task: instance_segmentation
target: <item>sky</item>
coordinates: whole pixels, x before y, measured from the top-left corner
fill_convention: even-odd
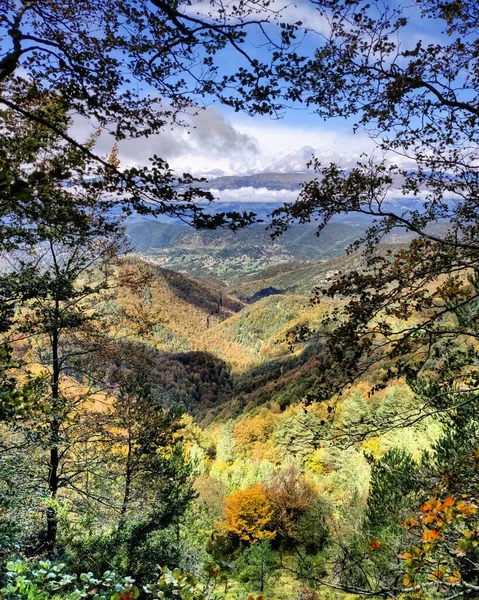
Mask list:
[[[147,139],[123,141],[120,145],[120,157],[124,165],[144,164],[151,155],[156,154],[168,160],[173,169],[197,175],[211,177],[268,172],[284,172],[304,171],[313,154],[328,160],[336,160],[345,166],[352,166],[363,152],[370,152],[376,147],[365,133],[360,132],[355,135],[341,127],[335,127],[333,123],[324,123],[313,115],[309,123],[296,122],[287,115],[279,120],[231,114],[217,106],[211,106],[189,119],[190,126],[167,128],[160,134]],[[105,150],[111,142],[104,138]]]
[[[190,127],[166,127],[162,133],[145,140],[128,140],[119,144],[119,155],[123,165],[146,164],[148,157],[156,154],[168,160],[172,168],[178,171],[211,178],[216,176],[246,174],[268,171],[281,172],[304,171],[313,154],[328,160],[337,160],[346,166],[353,164],[363,152],[370,152],[375,147],[365,134],[352,135],[350,126],[337,121],[324,122],[307,110],[297,108],[286,111],[281,119],[257,116],[250,117],[214,102],[194,117],[184,117]],[[318,34],[327,32],[327,25],[310,0],[271,0],[270,11],[282,9],[280,21],[300,22],[310,30],[301,48],[301,53],[310,54],[318,45]],[[232,72],[237,65],[239,54],[233,49],[229,49],[215,57],[224,72]],[[194,0],[187,9],[193,16],[209,14],[210,0]],[[249,52],[263,59],[265,50],[261,48],[265,38],[257,39],[253,37],[247,45]],[[104,133],[97,147],[97,151],[108,152],[113,141]],[[81,121],[77,126],[78,134],[85,128]],[[271,17],[271,13],[266,13],[255,18]]]
[[[147,139],[122,141],[119,146],[119,157],[124,165],[146,164],[148,157],[156,154],[167,160],[174,170],[212,179],[219,176],[244,175],[267,172],[289,173],[306,170],[308,161],[314,156],[326,163],[335,162],[346,168],[353,166],[362,155],[377,152],[376,145],[363,130],[353,133],[351,124],[338,119],[324,121],[310,111],[303,109],[287,110],[281,119],[257,116],[252,117],[213,103],[193,117],[186,116],[187,127],[169,126],[160,134]],[[272,0],[272,9],[285,6],[281,19],[295,22],[300,20],[310,31],[302,49],[311,52],[317,47],[321,34],[327,31],[327,25],[309,0],[298,0],[294,3],[285,4],[285,0]],[[222,198],[259,201],[284,200],[288,194],[284,191],[245,189],[219,193]],[[408,29],[408,45],[414,45],[417,39],[432,39],[440,33],[434,30],[429,21],[421,21],[413,8],[408,8],[407,13],[411,20]],[[196,0],[190,8],[193,14],[205,12],[210,3],[206,0]],[[111,148],[112,142],[105,133],[100,139],[97,150],[106,152]],[[220,58],[223,67],[234,64],[235,57],[227,53]],[[412,6],[411,2],[404,0],[391,0],[404,7]],[[257,49],[260,59],[262,50]]]

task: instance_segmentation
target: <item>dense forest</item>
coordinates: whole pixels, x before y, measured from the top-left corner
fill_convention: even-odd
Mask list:
[[[476,0],[301,0],[296,7],[266,0],[229,2],[193,0],[0,0],[0,600],[133,600],[139,599],[232,600],[466,599],[479,597],[479,148],[479,9]],[[245,174],[213,181],[175,170],[157,153],[143,163],[123,160],[124,142],[181,138],[211,102],[235,113],[278,119],[300,107],[321,122],[340,118],[352,137],[362,130],[377,150],[348,166],[311,158],[309,172]],[[254,202],[214,203],[215,196],[231,184],[272,183],[271,191],[297,191],[295,201],[265,204],[257,214]],[[316,21],[300,22],[299,12]]]

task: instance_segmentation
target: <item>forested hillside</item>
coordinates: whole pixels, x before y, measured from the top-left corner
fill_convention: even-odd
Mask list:
[[[75,467],[81,471],[73,487],[61,488],[59,542],[67,548],[70,569],[94,569],[116,520],[114,504],[127,480],[128,457],[121,454],[122,441],[139,444],[142,430],[121,432],[123,419],[134,419],[135,427],[167,427],[167,422],[177,418],[172,435],[181,445],[187,464],[162,468],[173,469],[173,485],[190,486],[191,499],[188,509],[162,533],[168,537],[138,543],[165,561],[187,560],[188,569],[199,570],[204,563],[214,564],[226,587],[226,598],[234,598],[246,591],[280,599],[292,597],[301,565],[294,556],[298,552],[322,562],[336,555],[335,545],[361,533],[351,521],[351,513],[360,516],[366,507],[372,457],[379,458],[392,449],[420,457],[440,435],[440,426],[430,421],[335,449],[330,442],[333,412],[335,429],[376,414],[398,413],[414,406],[414,397],[403,381],[394,382],[384,391],[373,396],[367,394],[373,382],[369,377],[348,390],[338,402],[313,402],[321,360],[321,341],[314,338],[290,348],[290,334],[303,326],[313,326],[334,304],[310,305],[310,294],[276,293],[246,305],[232,295],[224,284],[213,286],[131,256],[111,265],[109,292],[99,292],[98,321],[108,325],[107,339],[103,339],[100,353],[109,365],[81,362],[82,372],[108,379],[110,390],[120,386],[118,399],[95,388],[85,377],[76,393],[86,413],[69,423],[70,434],[74,426]],[[26,423],[15,432],[4,429],[4,442],[23,446],[29,461],[21,471],[8,469],[5,483],[18,491],[5,507],[4,544],[27,544],[30,553],[36,550],[36,521],[40,519],[42,500],[26,495],[32,473],[42,473],[42,444],[28,438],[33,423]],[[309,265],[302,286],[334,279],[340,265],[362,265],[360,254],[353,262],[346,258]],[[130,494],[128,513],[134,515],[145,484],[139,478]],[[127,558],[129,541],[115,542],[122,551],[108,550],[118,568]],[[22,355],[36,364],[42,363],[39,338]],[[143,554],[136,555],[130,569],[146,569],[145,578],[153,567]],[[81,439],[89,439],[90,451],[77,446]],[[148,414],[147,402],[152,402],[159,417]],[[272,269],[278,279],[289,269]],[[30,503],[29,519],[25,519],[25,502]],[[256,279],[269,279],[269,269]],[[298,574],[280,570],[281,563]],[[142,379],[128,379],[135,370]],[[79,512],[74,520],[68,506]],[[105,538],[97,533],[100,522]],[[288,267],[298,275],[295,264]],[[272,509],[277,501],[279,513]],[[86,522],[91,533],[85,535]]]
[[[253,274],[269,265],[281,264],[294,260],[324,260],[344,254],[347,247],[365,232],[365,225],[340,223],[331,224],[320,238],[315,236],[314,226],[295,226],[282,236],[273,240],[266,225],[255,225],[232,234],[226,230],[205,231],[196,231],[179,224],[144,221],[127,224],[128,240],[135,251],[147,258],[171,268],[196,275],[210,274],[227,281],[246,274]]]
[[[470,600],[479,596],[479,12],[477,0],[299,0],[293,4],[267,0],[0,0],[0,600],[368,600]]]

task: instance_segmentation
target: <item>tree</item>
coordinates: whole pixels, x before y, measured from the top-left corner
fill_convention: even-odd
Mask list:
[[[300,517],[296,526],[296,540],[303,549],[307,555],[316,555],[326,547],[330,539],[329,522],[331,519],[331,511],[330,507],[322,498],[318,498],[315,503],[306,510]]]
[[[63,496],[70,508],[60,521],[58,547],[67,557],[72,569],[94,568],[102,570],[112,566],[135,577],[137,581],[145,583],[155,576],[159,562],[175,566],[182,560],[182,530],[186,512],[195,496],[191,467],[187,460],[181,437],[179,416],[174,411],[163,409],[152,391],[150,381],[143,371],[121,366],[111,374],[110,369],[99,379],[108,391],[97,401],[83,407],[86,412],[81,428],[83,446],[70,438],[67,440],[78,459],[77,475],[74,489],[65,486]],[[120,363],[122,356],[112,342],[100,349],[99,356],[88,355],[89,361],[112,361]],[[68,472],[70,453],[64,453],[63,470]],[[70,421],[66,425],[72,433],[75,424]]]
[[[258,585],[259,591],[263,592],[266,585],[277,567],[276,555],[272,549],[269,541],[266,540],[257,542],[245,550],[237,563],[237,567],[239,570],[239,577],[241,581],[248,582],[253,582]]]
[[[449,384],[447,398],[434,382],[422,381],[416,386],[417,392],[428,398],[433,405],[449,409],[441,413],[440,418],[444,426],[443,434],[433,447],[432,451],[424,456],[421,465],[421,494],[417,496],[415,507],[402,525],[412,539],[401,555],[404,587],[437,588],[442,594],[449,595],[452,590],[463,598],[474,592],[479,583],[477,530],[478,526],[478,487],[477,446],[479,431],[477,416],[477,393],[468,391],[468,401],[464,403],[465,397],[454,384]]]
[[[10,328],[10,343],[30,355],[37,364],[28,368],[39,373],[43,382],[36,414],[24,410],[25,426],[48,454],[48,470],[46,474],[46,527],[44,547],[50,555],[56,554],[58,493],[63,486],[84,493],[77,485],[86,467],[73,449],[82,437],[79,429],[87,414],[85,404],[97,390],[96,384],[81,367],[81,358],[97,350],[105,341],[105,337],[95,320],[95,304],[107,286],[108,266],[122,248],[122,232],[118,221],[112,218],[101,199],[102,183],[91,179],[94,172],[90,158],[73,146],[65,144],[63,140],[49,129],[16,117],[14,113],[9,112],[2,115],[16,127],[2,138],[1,149],[5,176],[2,192],[8,200],[2,206],[5,237],[2,259],[10,266],[1,277],[2,306],[6,315],[4,329]],[[43,100],[34,110],[43,110],[57,116],[57,126],[67,130],[69,121],[62,101],[54,96]]]
[[[162,481],[165,476],[165,458],[172,452],[175,445],[174,434],[179,427],[177,415],[162,408],[155,400],[151,390],[151,386],[145,374],[140,371],[129,371],[122,368],[114,377],[117,381],[118,388],[107,410],[96,414],[97,427],[101,432],[100,436],[105,446],[107,468],[120,490],[119,516],[118,529],[124,528],[128,521],[128,516],[133,511],[135,515],[141,508],[144,513],[148,495],[145,490],[162,486]]]
[[[422,379],[417,381],[413,390],[438,411],[436,417],[443,426],[442,434],[429,451],[424,453],[419,460],[414,460],[409,453],[395,449],[389,451],[378,460],[372,461],[371,484],[365,516],[359,533],[345,545],[341,545],[336,555],[333,569],[334,580],[329,579],[326,572],[319,576],[315,568],[303,572],[303,576],[326,586],[332,584],[359,596],[396,597],[407,594],[433,597],[465,597],[476,592],[479,576],[477,565],[479,542],[477,538],[478,523],[477,460],[478,425],[477,416],[477,393],[469,391],[469,402],[464,402],[464,392],[458,392],[454,383],[449,385],[447,395],[432,381]]]
[[[80,422],[88,418],[85,405],[96,392],[93,379],[88,382],[88,376],[78,364],[79,371],[75,381],[76,357],[93,352],[107,340],[92,326],[91,307],[87,303],[104,288],[105,284],[103,277],[98,278],[98,270],[93,275],[90,271],[93,267],[100,268],[103,262],[111,258],[114,247],[109,243],[102,246],[96,234],[91,240],[77,240],[78,246],[69,246],[52,238],[45,256],[46,260],[38,275],[42,285],[41,292],[24,307],[24,317],[19,324],[20,335],[26,336],[32,340],[38,352],[38,359],[45,371],[44,422],[34,426],[48,449],[48,473],[47,526],[45,544],[48,554],[56,554],[57,524],[57,512],[55,506],[59,490],[64,486],[89,495],[77,485],[85,470],[73,449],[76,444],[81,442],[82,434],[77,440],[71,425],[81,426]]]
[[[178,443],[168,452],[151,457],[151,470],[154,485],[146,496],[142,511],[138,510],[122,527],[114,541],[114,550],[117,554],[116,559],[125,571],[132,573],[138,581],[143,582],[154,576],[158,568],[158,560],[164,560],[173,566],[177,566],[181,560],[180,547],[181,524],[187,509],[195,497],[191,468],[185,457],[184,448]],[[108,559],[103,555],[102,560]]]
[[[314,4],[330,29],[312,59],[293,61],[283,75],[296,83],[297,95],[323,118],[343,117],[352,122],[354,131],[359,127],[367,129],[383,154],[384,160],[365,159],[349,170],[312,161],[319,177],[304,186],[298,201],[275,211],[273,226],[278,234],[294,221],[318,220],[318,234],[335,215],[348,213],[369,216],[372,224],[365,236],[364,269],[343,273],[326,289],[317,289],[316,302],[324,296],[344,299],[343,305],[327,315],[317,330],[325,344],[322,374],[315,397],[325,399],[388,356],[387,367],[378,388],[394,377],[413,376],[433,365],[442,370],[452,370],[458,341],[468,345],[471,363],[478,363],[473,347],[477,336],[477,322],[465,324],[460,313],[478,301],[477,284],[465,280],[464,273],[477,268],[478,255],[477,224],[478,170],[476,141],[479,127],[477,33],[479,15],[476,2],[417,0],[411,13],[400,3],[374,1],[366,3],[355,0],[315,0]],[[387,234],[400,227],[414,237],[407,248],[382,250],[379,245]],[[424,26],[430,25],[438,32],[434,42],[414,39],[409,35],[411,18],[422,18]],[[424,198],[419,207],[395,209],[388,199],[392,194]],[[390,422],[369,424],[377,433],[391,426]],[[413,413],[399,417],[397,424],[412,421]],[[475,377],[466,377],[465,384],[474,387]],[[311,334],[303,329],[299,340]],[[424,406],[420,416],[430,414]]]
[[[221,461],[230,462],[234,459],[234,438],[235,424],[233,419],[229,419],[222,427],[219,434],[216,449],[217,460]]]
[[[195,180],[188,175],[178,177],[172,173],[167,162],[159,157],[152,157],[151,168],[121,169],[96,155],[93,149],[72,133],[59,126],[48,112],[31,111],[30,101],[45,93],[54,92],[63,98],[71,111],[102,129],[110,130],[116,141],[153,135],[181,119],[178,114],[185,111],[196,112],[203,96],[215,97],[239,110],[244,108],[254,112],[269,113],[277,110],[281,89],[270,60],[261,61],[251,54],[247,43],[254,30],[279,57],[293,43],[295,26],[286,25],[275,31],[268,30],[268,20],[277,15],[267,0],[250,0],[228,7],[216,0],[205,6],[189,1],[136,0],[126,3],[119,0],[72,2],[2,0],[0,4],[0,35],[3,45],[0,62],[1,103],[22,117],[44,126],[106,169],[112,191],[122,198],[118,203],[128,211],[175,214],[197,226],[240,225],[252,221],[251,215],[233,213],[208,217],[196,202],[202,199],[212,200],[211,193],[193,187]],[[229,51],[235,55],[236,67],[231,71],[232,60],[225,61],[228,67],[224,72],[220,56]]]
[[[240,541],[250,544],[260,540],[266,540],[274,538],[275,533],[272,529],[272,508],[270,503],[261,484],[258,483],[253,486],[244,490],[234,490],[225,500],[225,505],[223,511],[223,521],[219,524],[223,530],[232,535]]]
[[[266,494],[273,508],[274,514],[274,524],[276,530],[286,544],[291,543],[295,538],[295,528],[297,523],[300,518],[317,500],[317,496],[314,488],[298,470],[295,466],[290,466],[283,470],[266,488]]]

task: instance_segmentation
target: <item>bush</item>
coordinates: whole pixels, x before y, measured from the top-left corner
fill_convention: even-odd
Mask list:
[[[96,600],[136,600],[139,595],[139,590],[134,584],[134,580],[127,577],[121,578],[111,571],[106,571],[101,578],[95,578],[91,572],[74,575],[64,572],[65,564],[55,564],[48,560],[38,562],[34,564],[17,560],[7,562],[6,582],[1,591],[2,597],[6,600],[79,600],[86,597]]]
[[[1,597],[5,600],[79,600],[86,598],[93,600],[136,600],[140,595],[140,590],[131,577],[121,577],[111,571],[107,571],[98,579],[90,572],[77,575],[65,573],[65,565],[53,563],[48,560],[32,563],[20,560],[12,560],[7,563],[7,571],[5,575],[5,584],[1,591]],[[182,600],[207,600],[212,598],[209,584],[204,584],[187,572],[181,572],[178,568],[172,571],[163,566],[155,582],[143,586],[143,592],[150,597],[155,598]]]

